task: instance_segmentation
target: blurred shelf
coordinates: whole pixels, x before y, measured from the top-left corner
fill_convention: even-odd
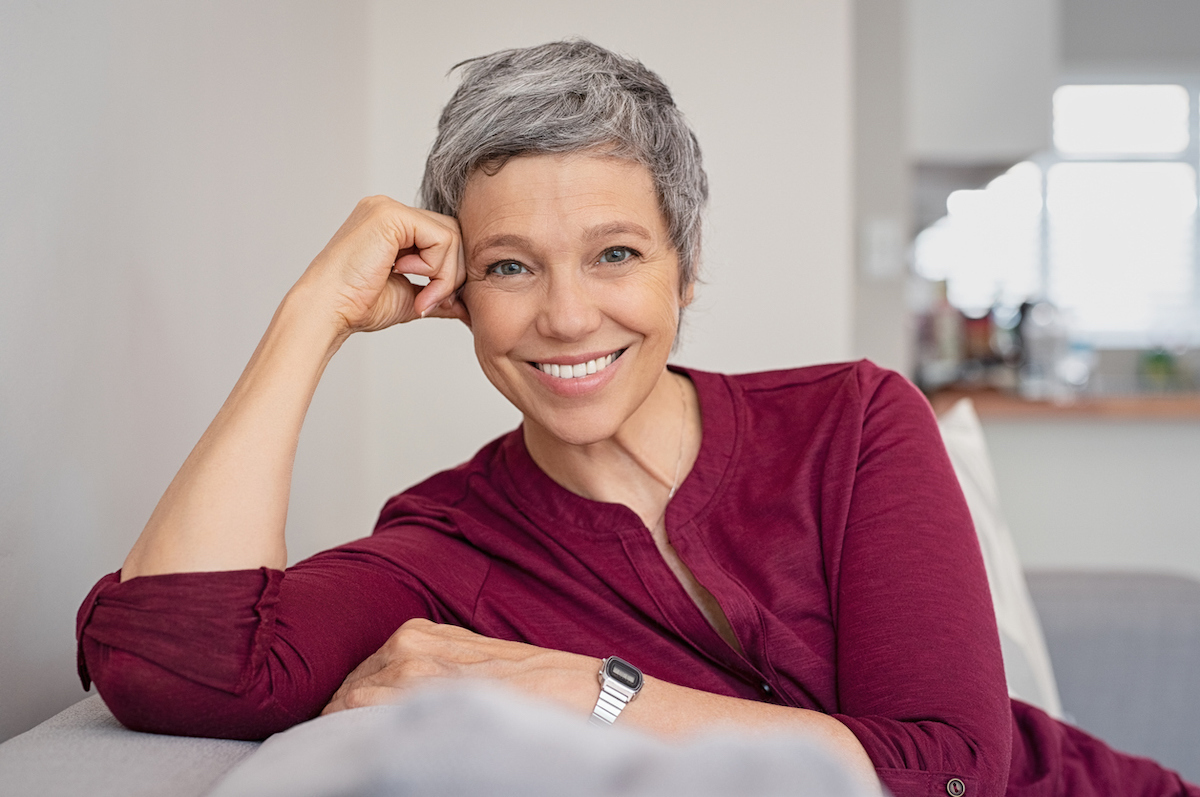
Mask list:
[[[961,389],[946,389],[935,392],[929,399],[936,413],[940,415],[961,398],[971,398],[980,419],[1010,420],[1021,419],[1064,419],[1105,418],[1116,420],[1200,420],[1200,393],[1181,393],[1101,396],[1083,396],[1068,402],[1026,399],[1016,395],[992,389],[967,390]]]

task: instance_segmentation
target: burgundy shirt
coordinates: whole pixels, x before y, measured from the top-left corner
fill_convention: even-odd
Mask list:
[[[626,506],[589,501],[557,485],[531,460],[519,428],[484,447],[472,460],[391,498],[371,536],[316,555],[287,569],[149,576],[120,583],[118,573],[104,577],[84,601],[78,621],[81,678],[94,681],[115,716],[133,730],[258,740],[317,714],[348,673],[412,616],[460,625],[485,635],[594,656],[620,655],[655,677],[708,692],[817,710],[835,716],[857,736],[886,784],[897,796],[956,793],[959,779],[968,795],[1112,794],[1140,783],[1138,794],[1199,794],[1150,762],[1113,753],[1101,743],[1007,696],[994,614],[972,522],[927,402],[904,378],[864,362],[729,377],[680,368],[697,386],[704,436],[696,464],[667,507],[666,526],[671,543],[695,576],[719,601],[745,654],[735,651],[715,632],[668,567],[641,520]]]

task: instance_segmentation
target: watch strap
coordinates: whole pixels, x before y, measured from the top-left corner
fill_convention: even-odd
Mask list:
[[[612,656],[603,660],[598,676],[601,688],[599,696],[589,721],[592,725],[603,726],[611,726],[616,720],[624,709],[640,692],[643,682],[643,677],[640,670],[619,657]],[[617,678],[610,674],[613,670],[617,673]]]
[[[605,683],[601,688],[600,694],[590,719],[591,724],[602,726],[608,726],[614,723],[631,698],[627,691],[623,693],[611,683]]]

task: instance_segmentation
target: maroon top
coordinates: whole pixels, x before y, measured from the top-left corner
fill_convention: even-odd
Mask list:
[[[120,583],[117,573],[104,577],[85,600],[78,617],[81,678],[93,679],[116,717],[135,730],[258,740],[317,714],[352,668],[379,648],[403,621],[418,616],[466,627],[485,635],[599,657],[618,654],[657,678],[705,691],[822,711],[842,721],[859,738],[884,783],[898,796],[944,794],[955,777],[974,795],[1112,794],[1143,782],[1142,794],[1185,794],[1178,778],[1147,761],[1113,753],[1097,741],[1007,697],[995,620],[979,549],[966,506],[927,402],[904,378],[864,362],[737,376],[682,370],[697,386],[704,435],[696,464],[668,506],[665,528],[680,557],[721,605],[745,653],[741,656],[713,630],[666,564],[641,520],[626,506],[589,501],[552,482],[527,453],[520,428],[492,442],[467,463],[437,475],[388,501],[373,535],[317,555],[290,568],[151,576]]]

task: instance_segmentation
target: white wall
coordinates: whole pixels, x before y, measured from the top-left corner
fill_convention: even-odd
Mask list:
[[[1023,563],[1028,567],[1158,570],[1200,576],[1200,421],[1128,421],[1079,419],[1066,422],[985,420],[984,429],[997,477],[1003,510],[1011,528]]]
[[[1200,67],[1200,5],[1193,0],[1060,0],[1062,7],[1062,43],[1064,64],[1069,69],[1079,71],[1098,69],[1106,71],[1126,67],[1142,70],[1181,71],[1195,73]]]
[[[703,367],[746,370],[846,357],[851,340],[851,104],[849,0],[679,4],[665,0],[569,6],[550,2],[368,3],[346,2],[88,2],[49,4],[26,1],[0,7],[0,512],[0,740],[81,697],[74,673],[73,613],[96,578],[119,567],[157,499],[231,387],[284,292],[363,193],[381,191],[411,200],[440,105],[453,88],[445,73],[461,57],[578,33],[634,55],[662,73],[701,135],[713,184],[706,275],[679,360]],[[349,341],[330,367],[313,403],[297,455],[288,548],[293,559],[368,532],[385,497],[435,469],[458,461],[518,419],[478,374],[466,330],[450,322],[430,322]]]
[[[1012,162],[1049,145],[1051,139],[1049,99],[1058,76],[1060,57],[1059,0],[910,0],[909,33],[909,146],[915,160],[950,162]]]
[[[1050,95],[1064,73],[1085,76],[1156,73],[1195,74],[1200,68],[1200,4],[1190,0],[904,0],[909,7],[909,135],[911,151],[916,160],[971,163],[1012,161],[1050,145]]]
[[[458,60],[499,49],[578,35],[639,58],[663,77],[700,136],[713,198],[707,221],[703,279],[685,322],[685,342],[675,361],[713,370],[745,371],[846,358],[851,354],[853,292],[851,213],[851,3],[835,0],[730,4],[709,0],[682,7],[668,0],[612,0],[602,6],[511,0],[475,19],[473,2],[409,3],[380,0],[372,3],[373,68],[372,189],[409,201],[415,197],[425,154],[433,138],[437,110],[457,83],[444,74]],[[365,341],[372,384],[369,428],[376,430],[369,477],[380,494],[428,474],[430,464],[450,465],[473,453],[479,442],[514,426],[518,416],[487,384],[474,364],[467,332],[446,322],[390,331]],[[454,422],[447,424],[418,411],[398,407],[446,408]],[[454,36],[425,35],[453,28]]]
[[[854,205],[856,229],[855,255],[854,357],[867,357],[881,366],[911,374],[914,333],[905,295],[908,268],[905,258],[911,224],[912,191],[907,137],[908,85],[908,0],[854,0]]]
[[[363,192],[366,182],[366,60],[363,50],[365,7],[352,3],[239,2],[170,4],[147,2],[4,3],[0,10],[0,481],[0,740],[83,696],[74,673],[74,614],[95,579],[118,568],[164,488],[227,394],[284,292]],[[299,453],[291,525],[297,550],[336,527],[347,537],[368,527],[377,507],[362,491],[359,446],[361,355],[350,351],[333,364],[316,399]]]

